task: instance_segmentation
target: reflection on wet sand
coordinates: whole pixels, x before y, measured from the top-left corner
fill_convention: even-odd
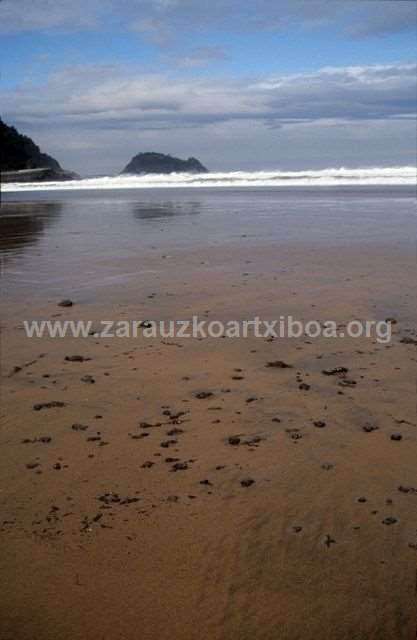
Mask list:
[[[221,271],[235,249],[243,245],[249,259],[255,247],[274,245],[274,270],[277,264],[288,269],[292,260],[282,254],[300,243],[307,249],[323,251],[326,247],[361,245],[411,244],[414,233],[414,193],[410,188],[368,189],[345,190],[201,190],[192,193],[188,190],[160,190],[117,192],[51,192],[18,194],[3,194],[3,203],[0,214],[0,254],[3,258],[2,286],[16,300],[36,296],[80,295],[91,300],[116,292],[103,290],[117,281],[120,286],[131,281],[144,282],[135,263],[139,254],[144,260],[140,272],[171,270],[172,256],[180,252],[210,250],[205,263],[198,261],[198,272],[215,269]],[[213,259],[214,247],[223,250]]]
[[[28,203],[16,202],[14,203],[2,203],[0,214],[0,254],[3,260],[22,251],[28,245],[30,246],[36,243],[43,235],[47,227],[56,221],[62,210],[62,204],[57,202],[38,202]]]
[[[186,202],[176,201],[169,201],[152,203],[148,202],[136,202],[132,204],[132,211],[134,218],[142,220],[153,219],[160,219],[188,215],[193,215],[201,213],[201,203],[197,201]]]

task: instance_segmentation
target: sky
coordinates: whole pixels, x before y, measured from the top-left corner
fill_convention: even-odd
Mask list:
[[[345,166],[354,167],[414,165],[416,158],[416,41],[417,1],[411,0],[0,0],[1,117],[29,136],[64,167],[86,175],[118,174],[135,154],[150,150],[184,157],[195,156],[211,170],[314,169]]]

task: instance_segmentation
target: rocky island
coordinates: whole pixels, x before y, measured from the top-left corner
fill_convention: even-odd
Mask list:
[[[196,158],[192,157],[185,160],[161,153],[151,152],[140,153],[133,157],[131,161],[126,166],[121,173],[124,174],[147,174],[151,173],[155,174],[184,173],[207,173],[208,169],[203,166]]]
[[[62,169],[57,160],[47,154],[42,152],[32,139],[27,136],[21,134],[13,127],[7,125],[0,118],[0,137],[2,150],[0,160],[1,181],[5,183],[8,182],[32,182],[66,180],[78,179],[80,177],[76,173]]]

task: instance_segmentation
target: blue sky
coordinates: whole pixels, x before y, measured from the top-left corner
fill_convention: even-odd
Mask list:
[[[415,162],[414,125],[416,75],[415,66],[417,3],[409,0],[255,0],[248,2],[233,0],[213,0],[205,4],[195,0],[81,0],[54,2],[47,0],[0,0],[1,99],[3,119],[34,138],[39,145],[66,166],[86,174],[118,172],[138,151],[155,150],[184,156],[195,155],[212,169],[305,168],[409,164]]]

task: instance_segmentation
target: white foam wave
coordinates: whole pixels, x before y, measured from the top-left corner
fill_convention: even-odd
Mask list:
[[[244,171],[222,172],[213,172],[205,174],[197,174],[175,173],[167,175],[160,174],[134,175],[121,175],[113,177],[91,178],[62,182],[24,183],[10,183],[2,185],[2,190],[6,192],[21,191],[68,190],[141,189],[147,188],[210,187],[272,187],[293,186],[297,187],[366,185],[370,186],[397,185],[416,185],[416,168],[409,166],[403,167],[373,168],[359,168],[355,169],[341,168],[331,168],[322,170],[288,171],[277,170],[248,172]]]

